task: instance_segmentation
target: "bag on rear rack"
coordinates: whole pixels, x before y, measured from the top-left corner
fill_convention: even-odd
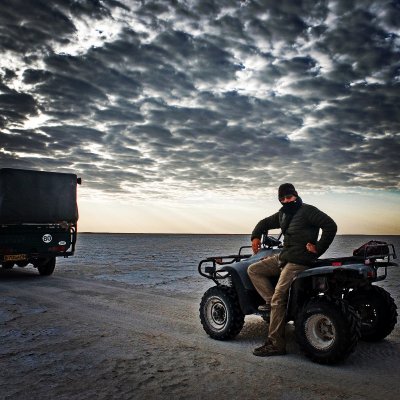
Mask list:
[[[361,246],[353,251],[353,256],[357,256],[366,258],[382,258],[390,254],[388,243],[383,241],[371,240]]]

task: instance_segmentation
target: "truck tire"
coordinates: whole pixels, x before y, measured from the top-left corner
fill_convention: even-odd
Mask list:
[[[56,263],[56,258],[54,257],[50,257],[52,258],[44,259],[40,259],[35,265],[38,269],[40,275],[43,276],[47,276],[51,275],[54,271]]]
[[[244,315],[241,310],[236,293],[233,288],[227,286],[219,285],[210,288],[206,291],[202,298],[199,311],[201,323],[206,333],[214,339],[221,340],[228,340],[237,336],[240,332],[244,324]]]
[[[397,308],[393,299],[387,291],[380,287],[371,285],[369,288],[358,289],[350,292],[346,299],[354,308],[359,315],[361,320],[361,339],[367,341],[371,342],[383,340],[386,337],[392,332],[397,322]]]
[[[354,351],[358,342],[360,335],[360,320],[355,310],[344,301],[340,300],[332,300],[327,298],[311,299],[303,308],[297,317],[295,323],[295,327],[296,337],[300,347],[307,357],[313,361],[322,364],[334,364],[344,360]]]

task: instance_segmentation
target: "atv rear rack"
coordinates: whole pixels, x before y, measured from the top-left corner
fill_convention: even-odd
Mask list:
[[[375,272],[375,277],[374,281],[379,281],[384,280],[387,276],[387,267],[392,266],[398,266],[398,264],[390,260],[398,258],[393,244],[389,243],[383,243],[379,244],[375,243],[372,245],[365,244],[364,253],[361,257],[364,261],[364,264],[369,266],[373,268]],[[384,273],[378,274],[378,268],[384,268]],[[372,249],[373,251],[369,251]]]
[[[363,254],[362,256],[367,264],[367,260],[371,260],[375,261],[379,259],[380,260],[385,260],[382,262],[390,262],[390,259],[396,259],[397,257],[395,250],[394,245],[390,243],[384,243],[376,244],[370,244],[372,245],[367,244],[365,245]]]

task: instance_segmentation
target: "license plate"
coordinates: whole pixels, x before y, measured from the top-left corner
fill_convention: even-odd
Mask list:
[[[26,254],[16,254],[12,255],[5,255],[4,257],[4,261],[19,261],[26,260],[27,257]]]

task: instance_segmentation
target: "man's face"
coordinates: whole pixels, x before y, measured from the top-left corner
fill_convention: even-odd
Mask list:
[[[296,196],[292,195],[288,195],[284,196],[279,199],[282,204],[287,203],[288,203],[292,202],[296,200]]]

